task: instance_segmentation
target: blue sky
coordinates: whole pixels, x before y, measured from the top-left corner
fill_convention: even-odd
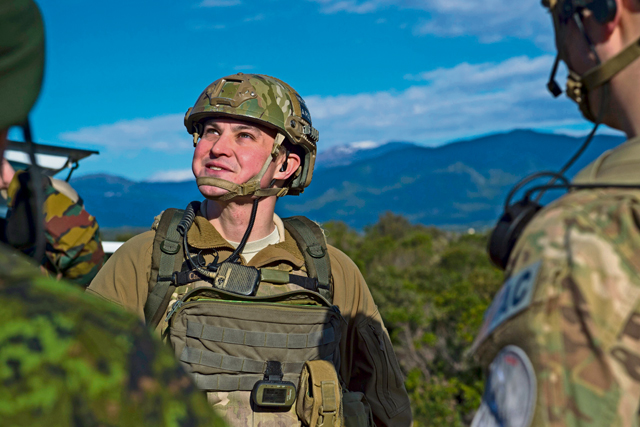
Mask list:
[[[359,142],[409,141],[435,146],[449,141],[518,128],[530,128],[555,132],[584,133],[589,127],[566,97],[554,100],[544,89],[554,54],[550,18],[537,0],[519,2],[489,0],[181,0],[88,2],[77,0],[39,0],[47,31],[47,64],[44,88],[31,118],[35,136],[39,142],[100,150],[101,154],[82,163],[81,174],[105,172],[134,179],[170,180],[187,179],[193,145],[182,124],[183,114],[207,85],[220,77],[237,72],[270,74],[290,83],[306,100],[316,127],[320,130],[320,149]]]

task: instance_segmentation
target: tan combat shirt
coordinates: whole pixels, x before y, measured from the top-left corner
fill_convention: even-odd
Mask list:
[[[363,391],[371,406],[377,426],[410,426],[412,418],[409,399],[404,384],[404,380],[385,327],[365,281],[357,267],[348,256],[332,246],[328,246],[334,285],[333,304],[338,307],[346,322],[342,324],[342,340],[340,344],[341,360],[340,374],[347,384],[350,391]],[[116,303],[144,318],[144,306],[150,290],[149,282],[154,231],[148,231],[129,240],[110,258],[88,288],[89,292]],[[270,245],[254,256],[248,264],[258,268],[269,267],[296,273],[305,271],[304,259],[291,235],[285,231],[285,240],[275,245]],[[190,246],[202,251],[207,264],[213,260],[212,249],[218,250],[221,260],[226,259],[234,249],[199,212],[187,236]]]
[[[499,396],[500,387],[517,395],[521,402],[531,398],[532,418],[522,421],[522,425],[549,426],[637,426],[640,400],[640,189],[600,188],[596,189],[577,189],[548,206],[536,215],[516,244],[508,265],[505,284],[488,310],[480,333],[474,345],[476,355],[489,373],[499,365],[508,375],[510,364],[516,367],[518,355],[512,352],[507,360],[498,354],[509,345],[520,348],[529,357],[533,370],[534,388],[528,388],[521,368],[519,380],[509,379],[499,386],[487,384],[491,389],[485,396]],[[574,182],[578,184],[605,184],[640,185],[640,138],[636,138],[603,155],[579,174]],[[519,417],[514,410],[507,410],[507,416]],[[479,425],[492,425],[491,421]]]

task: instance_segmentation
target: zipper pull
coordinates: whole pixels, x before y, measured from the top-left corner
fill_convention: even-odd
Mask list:
[[[167,315],[165,319],[165,322],[168,322],[169,320],[177,310],[181,307],[183,303],[182,299],[178,299],[173,305],[171,309]]]
[[[372,324],[367,325],[369,326],[378,340],[381,351],[386,352],[386,349],[383,342],[382,338],[379,333]]]

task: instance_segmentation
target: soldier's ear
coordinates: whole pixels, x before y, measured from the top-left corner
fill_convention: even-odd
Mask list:
[[[279,180],[285,180],[292,176],[298,169],[301,164],[301,160],[299,155],[292,152],[286,151],[284,156],[279,157],[277,162],[278,172],[274,175],[274,179]]]

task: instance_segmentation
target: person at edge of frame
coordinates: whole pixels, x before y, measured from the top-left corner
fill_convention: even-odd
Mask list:
[[[12,247],[0,243],[0,365],[0,424],[8,426],[143,426],[224,426],[166,346],[152,336],[138,318],[106,302],[87,294],[76,286],[44,276],[33,261]],[[4,153],[9,128],[24,123],[40,91],[44,68],[44,27],[39,9],[32,0],[0,0],[0,159]],[[25,226],[37,229],[37,224],[33,223]]]
[[[568,66],[567,94],[578,103],[584,117],[595,123],[593,135],[599,122],[624,132],[628,138],[626,142],[605,153],[577,174],[573,181],[555,187],[570,187],[570,192],[537,212],[517,240],[506,263],[506,281],[488,310],[472,350],[485,369],[486,379],[483,400],[471,426],[638,426],[640,398],[640,84],[640,0],[544,0],[543,4],[552,14],[559,58]],[[548,88],[557,95],[562,92],[553,81],[557,60]]]
[[[219,79],[207,87],[186,114],[185,125],[195,144],[192,169],[204,201],[190,204],[181,220],[188,225],[169,228],[183,234],[181,238],[158,241],[163,221],[171,215],[166,212],[154,223],[153,229],[129,240],[110,258],[86,291],[130,309],[169,337],[178,357],[188,366],[211,403],[232,426],[255,426],[342,425],[341,417],[315,411],[331,407],[344,414],[345,425],[409,426],[413,417],[403,378],[386,329],[359,268],[343,253],[325,242],[319,226],[303,217],[293,217],[294,222],[307,224],[299,234],[314,234],[317,241],[305,249],[302,239],[289,226],[293,219],[281,219],[274,213],[277,197],[301,193],[311,180],[319,136],[303,99],[286,82],[264,75],[239,73]],[[267,380],[285,381],[298,398],[271,410],[261,403],[258,386]],[[251,304],[266,299],[275,303],[292,295],[314,300],[317,310],[327,310],[316,325],[312,324],[313,309],[306,315],[298,313],[295,303],[265,305]],[[303,391],[313,383],[340,384],[343,398],[323,396]],[[160,273],[156,255],[180,251],[167,273]],[[162,282],[168,285],[168,293],[160,292],[159,300],[165,300],[158,309],[148,310]],[[313,260],[305,259],[310,252],[327,267],[317,267],[317,277],[312,277]],[[315,372],[321,359],[332,361],[324,374]],[[372,414],[353,412],[354,404],[360,409],[370,406]],[[290,340],[294,337],[307,343],[304,351]],[[258,282],[250,282],[249,275],[260,270]],[[268,279],[275,274],[285,274],[282,280]],[[211,302],[215,299],[230,300],[234,303]],[[321,289],[322,276],[330,272]],[[268,374],[271,365],[276,375]],[[198,294],[203,302],[194,301]]]
[[[104,263],[105,257],[97,219],[87,211],[79,194],[66,181],[50,177],[43,177],[42,190],[44,194],[43,209],[45,216],[44,230],[47,243],[41,267],[44,273],[77,285],[82,288],[86,288]],[[24,212],[28,205],[33,200],[29,183],[32,182],[29,169],[16,171],[7,160],[3,158],[1,167],[2,173],[0,177],[0,191],[7,202],[8,209],[7,218],[1,221],[5,227],[0,232],[0,239],[32,257],[34,250],[33,243],[25,233],[16,233],[16,230],[25,229],[24,221],[27,217]]]

